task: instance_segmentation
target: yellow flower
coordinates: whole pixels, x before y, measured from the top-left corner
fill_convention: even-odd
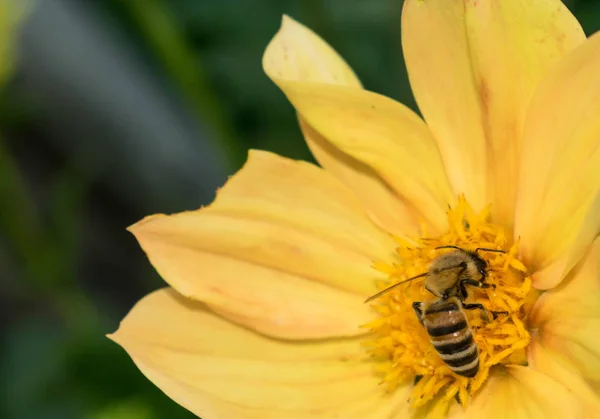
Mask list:
[[[398,102],[363,89],[353,72],[331,47],[308,29],[287,17],[263,57],[264,70],[294,105],[308,145],[323,168],[252,150],[246,165],[229,180],[210,207],[169,216],[150,216],[130,228],[154,266],[172,288],[158,290],[137,303],[111,338],[125,348],[142,372],[171,398],[202,418],[386,418],[451,416],[568,418],[597,417],[600,409],[600,241],[595,240],[600,228],[600,35],[586,39],[578,22],[558,0],[405,0],[402,21],[403,49],[412,88],[425,122]],[[470,251],[482,246],[505,252],[477,252],[488,264],[486,281],[491,287],[471,291],[466,301],[486,309],[464,311],[479,351],[479,369],[474,378],[459,376],[440,358],[411,307],[413,301],[434,301],[421,280],[408,283],[365,305],[364,299],[387,286],[424,272],[435,258],[454,249],[436,249],[453,244]]]

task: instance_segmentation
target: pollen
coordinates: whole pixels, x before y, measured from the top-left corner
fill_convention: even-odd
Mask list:
[[[423,237],[412,240],[398,238],[397,259],[393,261],[375,261],[373,267],[387,278],[377,285],[381,290],[426,272],[434,259],[450,249],[440,249],[441,246],[455,246],[470,252],[480,248],[499,250],[495,252],[481,252],[477,254],[487,263],[485,283],[490,284],[488,288],[469,287],[468,297],[462,301],[466,304],[481,304],[483,309],[463,310],[479,353],[479,371],[470,379],[456,374],[443,361],[431,342],[426,329],[413,309],[413,302],[432,302],[440,299],[425,289],[423,277],[403,284],[373,300],[371,304],[379,318],[364,326],[370,330],[365,346],[375,362],[377,372],[381,377],[381,384],[388,392],[407,384],[413,385],[409,401],[416,408],[431,404],[436,412],[446,412],[451,403],[459,402],[464,408],[488,378],[490,369],[500,364],[526,364],[525,349],[531,339],[527,327],[528,314],[537,296],[524,265],[518,258],[518,243],[507,236],[503,227],[490,222],[490,207],[476,213],[462,196],[455,207],[448,211],[448,230],[438,237]]]

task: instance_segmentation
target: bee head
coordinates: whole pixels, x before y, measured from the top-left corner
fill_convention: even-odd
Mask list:
[[[488,265],[486,261],[478,255],[474,253],[470,255],[472,259],[472,261],[481,277],[481,279],[485,278],[487,274],[486,272]]]

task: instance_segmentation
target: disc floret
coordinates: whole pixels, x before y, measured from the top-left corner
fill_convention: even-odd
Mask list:
[[[368,350],[377,362],[377,370],[382,376],[382,383],[390,391],[408,380],[414,380],[415,384],[409,400],[416,408],[433,400],[436,409],[447,409],[450,402],[455,398],[465,406],[471,396],[477,392],[488,377],[490,368],[498,364],[507,363],[525,363],[525,349],[531,338],[526,326],[528,314],[535,296],[526,268],[518,258],[518,241],[512,244],[502,227],[489,222],[489,207],[480,212],[474,212],[464,198],[460,196],[457,206],[448,212],[448,231],[437,237],[422,237],[413,241],[398,238],[398,263],[375,262],[374,267],[389,278],[379,284],[380,290],[427,271],[432,261],[444,251],[440,246],[456,246],[469,252],[479,248],[497,249],[504,252],[483,252],[479,255],[487,262],[486,281],[491,287],[484,289],[475,288],[469,294],[467,302],[481,304],[486,310],[466,311],[468,322],[479,349],[480,367],[476,376],[470,379],[457,375],[443,362],[430,342],[427,332],[413,311],[412,304],[416,301],[432,301],[436,298],[424,288],[423,281],[418,280],[407,283],[373,301],[372,307],[381,317],[365,326],[371,329],[370,339],[366,343]],[[486,312],[503,312],[507,314],[489,317]]]

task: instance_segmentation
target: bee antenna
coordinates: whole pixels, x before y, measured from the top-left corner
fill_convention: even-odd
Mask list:
[[[487,248],[479,247],[481,248],[476,248],[474,252],[476,253],[479,251],[491,252],[498,253],[507,253],[503,250]]]
[[[495,249],[481,247],[474,249],[474,253],[481,251],[486,252],[503,253],[507,253],[503,250]],[[435,248],[436,250],[441,249],[447,248],[451,248],[464,251],[464,249],[454,245],[446,245],[442,246],[439,246]]]
[[[429,274],[429,272],[426,272],[405,280],[392,285],[377,293],[371,296],[364,301],[364,303],[367,303],[376,299],[386,294],[401,285],[410,282],[414,280],[425,276]]]
[[[435,248],[436,250],[440,249],[451,248],[459,250],[465,250],[457,246],[453,245],[445,245],[443,246],[439,246]]]

